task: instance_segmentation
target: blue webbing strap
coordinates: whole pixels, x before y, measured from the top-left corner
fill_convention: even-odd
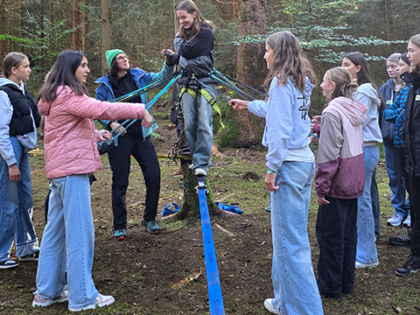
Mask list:
[[[166,92],[177,80],[178,78],[182,76],[182,73],[181,73],[174,77],[173,77],[171,81],[154,97],[151,101],[146,104],[146,110],[149,110],[154,103],[158,100],[160,96]],[[130,121],[125,127],[125,129],[126,129],[138,120],[136,119],[132,119],[134,120],[126,120],[111,131],[111,133],[115,132],[118,128]],[[113,136],[116,140],[124,130]]]
[[[218,269],[214,244],[212,233],[210,220],[207,203],[206,196],[207,189],[204,178],[203,176],[197,176],[198,182],[198,186],[197,186],[199,201],[202,228],[204,251],[205,256],[206,274],[207,279],[210,310],[211,315],[224,315],[225,313],[221,288]]]
[[[234,85],[229,81],[224,79],[223,80],[218,77],[212,73],[209,73],[209,76],[215,79],[223,85],[231,89],[237,93],[237,94],[246,99],[251,101],[256,100],[256,98],[244,92]]]

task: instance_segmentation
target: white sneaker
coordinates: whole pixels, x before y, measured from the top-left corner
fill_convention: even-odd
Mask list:
[[[46,307],[56,303],[62,303],[68,301],[69,297],[68,292],[67,290],[64,290],[61,296],[62,297],[60,297],[56,299],[44,299],[42,298],[37,294],[36,293],[33,301],[32,304],[33,307]]]
[[[188,169],[193,170],[194,168],[194,164],[191,163],[188,167]]]
[[[83,310],[99,308],[110,305],[111,304],[115,302],[115,300],[113,296],[108,296],[100,294],[99,294],[97,298],[95,303],[79,308],[69,308],[69,311],[76,312],[82,311]]]
[[[266,299],[264,302],[264,307],[270,312],[274,314],[281,315],[283,315],[279,310],[275,309],[273,305],[272,304],[272,300],[274,299]]]
[[[398,214],[395,214],[395,212],[391,218],[387,220],[387,224],[395,227],[401,225],[404,219],[404,217]]]
[[[411,215],[409,214],[404,221],[403,224],[405,227],[410,227],[411,225]]]
[[[197,176],[207,176],[207,171],[201,168],[198,168],[194,170],[194,175]]]
[[[365,263],[357,262],[356,260],[355,264],[355,268],[370,268],[375,267],[379,265],[379,262],[369,263]]]

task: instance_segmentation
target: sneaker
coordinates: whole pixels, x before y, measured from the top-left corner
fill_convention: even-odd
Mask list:
[[[46,307],[53,304],[58,303],[62,303],[68,301],[69,297],[68,292],[66,289],[61,296],[62,297],[60,297],[56,299],[45,299],[41,298],[38,294],[34,294],[35,296],[33,301],[32,304],[33,307]]]
[[[391,245],[398,246],[409,246],[411,242],[412,235],[412,230],[410,229],[406,229],[404,233],[398,236],[389,238],[389,242]]]
[[[271,212],[271,205],[270,205],[266,207],[265,210],[265,211],[270,212]]]
[[[97,298],[95,303],[88,305],[84,307],[78,308],[69,308],[69,311],[76,312],[78,312],[84,310],[99,308],[110,305],[111,304],[115,302],[115,300],[113,296],[108,296],[100,294],[99,294]]]
[[[2,262],[0,262],[0,269],[8,269],[18,267],[18,263],[16,261],[9,259],[10,260],[6,260]]]
[[[194,170],[194,175],[197,176],[207,176],[207,172],[206,170],[201,168],[198,168]]]
[[[127,236],[126,233],[126,229],[118,229],[120,230],[115,230],[114,236],[114,240],[115,239],[119,241],[125,240]]]
[[[420,256],[418,256],[410,255],[407,261],[403,266],[403,267],[396,269],[396,271],[395,271],[397,275],[408,275],[420,271]]]
[[[170,176],[174,177],[178,177],[182,176],[183,172],[182,167],[181,165],[177,170],[170,175]]]
[[[161,232],[160,227],[156,222],[157,221],[150,221],[148,222],[144,220],[142,220],[141,224],[146,227],[147,232],[151,234],[159,234]]]
[[[21,262],[30,261],[38,261],[39,259],[39,250],[37,250],[37,251],[31,254],[25,256],[19,257],[19,261]]]
[[[401,225],[404,219],[404,217],[398,214],[395,214],[395,212],[391,218],[387,220],[387,224],[395,227]]]
[[[264,307],[270,312],[274,314],[282,315],[283,314],[272,305],[272,300],[274,299],[266,299],[264,302]]]
[[[410,227],[411,225],[411,215],[409,214],[403,222],[403,226],[406,227]]]
[[[355,264],[355,268],[370,268],[375,267],[379,265],[379,262],[369,263],[365,263],[357,262],[356,260]]]
[[[188,169],[193,170],[194,168],[194,164],[191,163],[188,167]]]

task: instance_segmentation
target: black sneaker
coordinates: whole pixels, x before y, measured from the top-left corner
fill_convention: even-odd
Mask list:
[[[411,237],[412,231],[411,229],[406,229],[406,231],[402,234],[398,236],[389,238],[389,242],[391,245],[398,246],[408,246],[410,245],[412,236]]]
[[[31,254],[25,256],[19,257],[19,261],[21,262],[30,261],[38,261],[39,257],[39,250]]]
[[[396,271],[395,271],[397,275],[409,275],[416,272],[420,271],[420,256],[418,256],[410,255],[407,261],[403,266],[403,267],[396,269]]]
[[[9,259],[8,260],[1,262],[0,263],[0,269],[8,269],[18,267],[18,263],[16,261]]]

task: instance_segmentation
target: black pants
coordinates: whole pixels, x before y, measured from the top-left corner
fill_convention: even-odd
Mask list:
[[[412,237],[411,242],[411,251],[412,255],[420,257],[420,177],[416,177],[408,176],[408,186],[410,206],[411,216]]]
[[[143,140],[142,138],[135,138],[129,135],[125,135],[118,138],[118,145],[108,153],[109,160],[112,172],[112,204],[115,229],[125,229],[127,224],[126,193],[129,182],[131,155],[136,159],[140,166],[144,177],[146,188],[146,192],[145,209],[143,219],[148,222],[155,220],[158,205],[160,189],[160,169],[155,149],[150,136]]]
[[[327,197],[331,204],[319,206],[316,227],[316,233],[320,251],[318,266],[318,285],[321,295],[333,298],[341,298],[343,293],[348,294],[353,293],[357,236],[357,199],[339,199]]]

